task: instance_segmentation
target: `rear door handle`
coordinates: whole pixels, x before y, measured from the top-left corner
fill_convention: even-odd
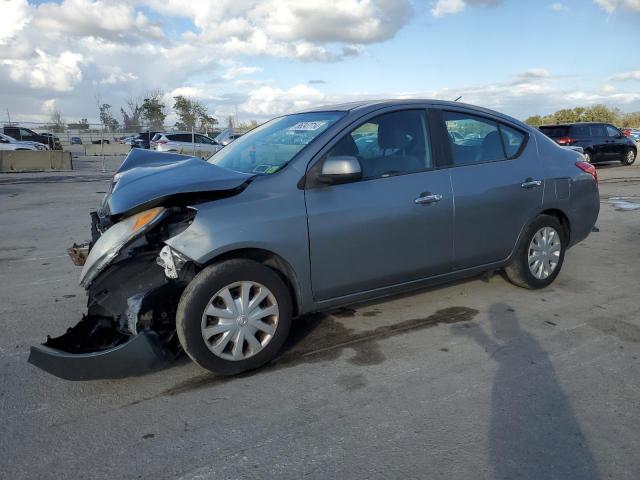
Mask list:
[[[541,186],[542,185],[542,181],[540,180],[536,180],[528,179],[523,183],[521,185],[522,188],[529,189]]]
[[[440,194],[435,194],[425,193],[427,194],[422,194],[417,198],[414,200],[415,204],[429,204],[438,202],[442,200],[443,196]]]

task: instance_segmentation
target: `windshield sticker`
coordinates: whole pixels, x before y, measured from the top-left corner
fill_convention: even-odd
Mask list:
[[[297,131],[314,131],[325,126],[328,123],[325,121],[312,121],[310,122],[300,122],[288,128],[288,130]]]
[[[279,167],[275,165],[259,164],[254,168],[252,172],[255,173],[266,174],[270,174],[276,172],[279,168]]]

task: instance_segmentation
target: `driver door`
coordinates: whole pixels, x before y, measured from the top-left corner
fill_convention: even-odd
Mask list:
[[[314,298],[319,301],[418,280],[450,271],[453,255],[453,199],[449,169],[438,169],[431,145],[426,110],[401,110],[373,117],[342,137],[320,161],[332,156],[356,156],[361,163],[363,179],[344,184],[309,187],[305,193],[308,222],[312,286]]]

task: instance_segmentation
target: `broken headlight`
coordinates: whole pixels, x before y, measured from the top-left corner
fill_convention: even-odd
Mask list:
[[[124,246],[141,234],[147,231],[159,222],[168,211],[162,207],[156,207],[128,217],[112,226],[104,232],[92,247],[84,265],[80,278],[80,285],[86,289],[99,273],[110,264]]]

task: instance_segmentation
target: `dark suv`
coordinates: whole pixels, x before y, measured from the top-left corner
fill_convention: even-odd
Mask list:
[[[635,142],[627,137],[617,128],[612,125],[604,123],[590,123],[563,124],[543,126],[539,127],[541,131],[562,146],[575,146],[583,148],[586,161],[592,163],[606,161],[621,161],[623,165],[630,165],[634,163],[637,153],[637,148]]]
[[[59,138],[51,134],[39,134],[27,128],[14,126],[4,126],[2,132],[3,133],[17,140],[22,141],[38,142],[49,146],[50,149],[58,150],[62,150],[62,147],[60,143]]]
[[[151,143],[156,135],[162,133],[157,131],[150,131],[148,132],[142,132],[137,135],[134,139],[133,147],[137,148],[150,149]]]

